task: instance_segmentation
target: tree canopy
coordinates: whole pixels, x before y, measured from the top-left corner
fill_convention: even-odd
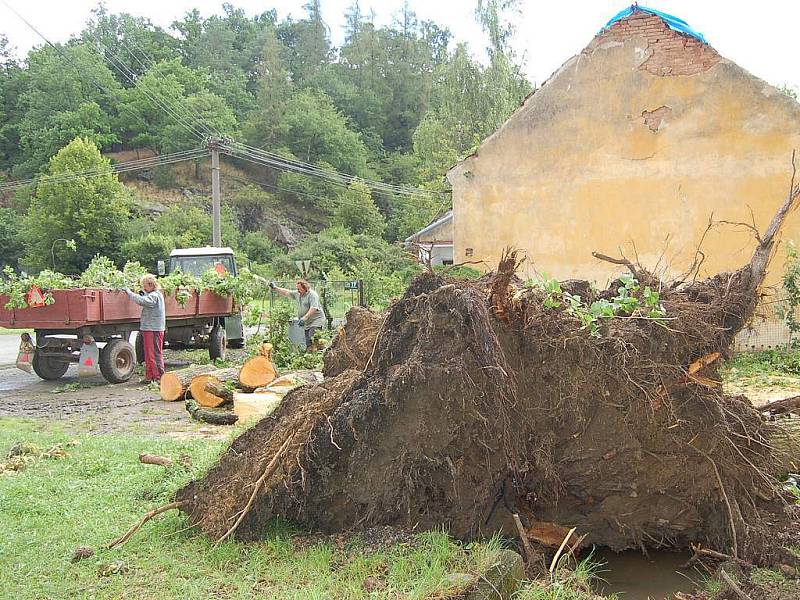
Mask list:
[[[485,30],[488,61],[477,60],[468,45],[455,42],[446,26],[420,19],[406,3],[389,25],[379,25],[354,2],[345,12],[344,42],[336,48],[319,0],[308,0],[303,17],[279,19],[274,8],[253,15],[227,2],[221,14],[205,17],[197,10],[189,11],[166,29],[127,13],[112,13],[100,4],[81,33],[63,44],[39,46],[20,58],[0,34],[0,181],[108,166],[101,153],[163,154],[202,147],[211,136],[237,140],[295,163],[294,169],[225,158],[243,181],[222,177],[226,211],[223,240],[237,248],[279,265],[304,237],[306,247],[327,255],[330,268],[368,269],[358,244],[381,249],[369,255],[381,262],[389,255],[381,244],[395,244],[448,208],[446,170],[500,126],[532,89],[510,47],[516,0],[479,0],[475,17]],[[30,269],[52,268],[54,240],[75,238],[79,250],[54,252],[58,269],[75,272],[97,252],[151,261],[176,246],[210,243],[210,225],[207,170],[199,161],[191,172],[160,166],[150,176],[161,192],[175,191],[185,199],[150,212],[143,207],[160,205],[162,199],[140,179],[122,178],[128,187],[111,175],[76,181],[43,181],[30,192],[0,195],[0,245],[6,262]],[[396,194],[389,186],[413,186],[420,192]],[[21,240],[10,233],[22,222],[26,233]],[[332,251],[337,234],[344,250]]]

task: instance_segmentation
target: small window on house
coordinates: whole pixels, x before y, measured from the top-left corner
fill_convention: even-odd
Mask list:
[[[465,251],[465,255],[468,257],[472,257],[474,252],[473,248],[466,248]]]
[[[446,266],[447,265],[453,265],[453,260],[444,260],[443,259],[442,264]]]

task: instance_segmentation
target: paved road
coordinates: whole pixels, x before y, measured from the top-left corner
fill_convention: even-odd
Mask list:
[[[12,334],[10,335],[0,335],[0,367],[8,365],[13,365],[16,361],[20,340],[20,336],[17,334]]]

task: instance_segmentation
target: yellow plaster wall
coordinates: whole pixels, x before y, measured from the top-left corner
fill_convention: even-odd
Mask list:
[[[493,269],[504,246],[526,249],[529,258],[524,275],[544,272],[559,279],[584,278],[603,284],[620,269],[592,258],[591,251],[634,258],[634,250],[643,266],[662,269],[667,277],[681,273],[692,263],[698,243],[712,213],[715,220],[751,222],[751,211],[762,232],[789,190],[792,148],[800,148],[800,104],[725,59],[707,71],[691,76],[659,77],[638,68],[648,57],[646,41],[631,37],[624,42],[606,43],[573,58],[521,107],[501,129],[483,143],[476,154],[455,166],[448,175],[453,188],[455,262],[485,260],[484,269]],[[751,233],[741,226],[717,226],[707,236],[702,248],[706,256],[700,276],[735,268],[748,261],[755,243]],[[665,106],[671,109],[658,132],[650,131],[641,114]],[[800,241],[800,219],[795,215],[789,219],[782,239]],[[785,252],[779,250],[766,283],[778,283]]]

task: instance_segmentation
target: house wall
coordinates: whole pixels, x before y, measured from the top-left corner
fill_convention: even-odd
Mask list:
[[[419,246],[418,253],[418,257],[421,262],[427,263],[430,255],[430,261],[432,265],[452,264],[453,260],[453,220],[452,218],[445,221],[436,227],[425,233],[415,237],[415,241]]]
[[[592,250],[615,256],[621,252],[668,277],[684,272],[692,262],[710,219],[752,223],[762,231],[789,191],[792,149],[800,147],[800,104],[719,55],[711,47],[668,29],[658,17],[635,13],[595,39],[582,53],[570,60],[493,135],[482,144],[477,153],[458,164],[447,174],[453,188],[455,261],[483,260],[485,269],[493,268],[506,245],[527,250],[526,276],[542,271],[558,278],[585,278],[603,284],[621,269],[591,257]],[[701,276],[735,268],[748,261],[756,242],[746,226],[719,225],[709,230],[703,242]],[[796,214],[789,218],[782,238],[800,241],[800,222]],[[766,283],[779,282],[784,253],[780,249]]]

